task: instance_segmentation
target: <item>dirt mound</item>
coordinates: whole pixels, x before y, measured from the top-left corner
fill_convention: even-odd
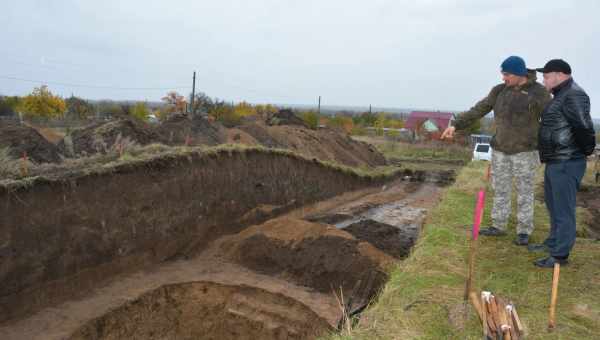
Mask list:
[[[143,145],[154,143],[160,143],[168,145],[202,145],[213,146],[226,143],[232,143],[248,145],[260,145],[270,148],[279,148],[292,150],[309,157],[356,167],[366,166],[373,167],[387,164],[384,156],[372,146],[364,142],[354,140],[344,133],[328,129],[313,130],[306,127],[303,121],[290,111],[282,110],[266,121],[257,118],[245,119],[239,127],[227,128],[216,122],[212,122],[200,116],[191,117],[185,114],[176,114],[155,127],[127,118],[98,123],[71,132],[58,144],[59,150],[70,156],[76,156],[107,152],[124,140]]]
[[[21,158],[25,152],[30,160],[39,163],[57,163],[61,161],[59,148],[45,139],[38,131],[30,127],[10,122],[0,122],[0,148],[8,147],[10,156],[17,158]]]
[[[368,242],[378,249],[391,256],[398,258],[403,258],[409,255],[411,249],[414,244],[416,238],[414,233],[407,232],[397,227],[370,219],[366,219],[352,224],[342,229],[353,235],[357,239]]]
[[[169,145],[181,145],[186,143],[186,138],[189,145],[208,145],[212,146],[227,142],[227,131],[218,123],[210,122],[206,119],[199,116],[190,117],[188,114],[174,114],[156,128],[156,132],[160,135],[163,142]]]
[[[267,120],[267,124],[271,126],[274,125],[295,125],[303,127],[308,128],[308,125],[290,109],[281,109]]]
[[[260,339],[314,339],[330,330],[329,324],[303,304],[283,295],[248,286],[233,286],[207,282],[193,282],[163,286],[140,297],[85,325],[69,338],[90,340],[103,339]]]
[[[326,129],[312,130],[301,126],[287,125],[270,126],[262,122],[248,122],[238,127],[243,131],[255,139],[257,142],[266,147],[290,149],[309,157],[313,157],[322,160],[331,161],[350,166],[378,166],[386,164],[385,157],[372,146],[366,143],[354,140],[347,135],[330,129]]]
[[[289,218],[282,218],[269,221],[262,225],[251,227],[234,236],[226,237],[222,240],[221,247],[226,257],[255,271],[269,275],[277,275],[321,292],[339,292],[341,288],[346,298],[351,297],[355,305],[367,303],[376,294],[387,278],[386,268],[393,262],[393,258],[389,257],[366,242],[361,242],[345,232],[326,225]]]
[[[133,142],[142,145],[158,142],[160,139],[158,134],[152,130],[150,126],[132,119],[118,119],[113,121],[97,123],[91,125],[83,128],[74,130],[66,136],[64,140],[58,145],[74,155],[86,155],[98,153],[105,153],[115,146],[117,142],[122,143]]]
[[[242,144],[246,145],[255,146],[260,144],[256,139],[246,132],[243,131],[236,128],[231,128],[226,130],[226,142],[230,144]]]

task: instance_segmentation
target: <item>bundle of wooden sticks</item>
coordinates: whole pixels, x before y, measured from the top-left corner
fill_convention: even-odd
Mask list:
[[[471,302],[478,313],[482,322],[483,334],[486,339],[494,339],[515,340],[522,339],[524,335],[524,329],[515,307],[512,303],[506,303],[500,298],[493,295],[489,292],[483,291],[479,297],[475,292],[470,292],[470,298]]]

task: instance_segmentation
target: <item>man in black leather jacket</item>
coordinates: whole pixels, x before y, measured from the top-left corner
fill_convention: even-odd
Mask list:
[[[542,113],[538,137],[539,141],[538,147],[541,161],[546,164],[544,182],[544,192],[546,205],[550,214],[551,228],[548,238],[541,244],[528,246],[530,251],[548,251],[550,256],[538,260],[533,263],[537,266],[547,268],[553,267],[555,263],[566,264],[571,250],[575,242],[576,234],[576,221],[575,217],[576,201],[576,193],[586,169],[586,157],[593,153],[596,145],[594,129],[590,114],[590,99],[583,89],[571,78],[571,66],[560,58],[549,61],[544,67],[536,70],[543,73],[544,79],[544,85],[553,95],[552,101],[546,105]]]

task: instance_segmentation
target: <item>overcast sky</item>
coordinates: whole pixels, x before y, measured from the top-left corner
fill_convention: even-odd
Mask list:
[[[600,12],[600,1],[537,0],[533,1],[361,0],[217,0],[172,1],[136,0],[70,1],[21,0],[1,2],[2,24],[0,31],[0,94],[23,95],[42,83],[47,83],[52,91],[64,96],[73,94],[87,98],[158,100],[171,88],[187,95],[191,90],[192,72],[197,70],[197,89],[211,96],[229,100],[262,103],[312,104],[323,95],[323,104],[464,110],[486,95],[492,86],[500,82],[499,64],[509,55],[521,55],[530,67],[540,67],[550,58],[563,58],[572,65],[574,78],[591,95],[593,116],[600,117],[596,100],[600,101],[600,24],[597,17]]]

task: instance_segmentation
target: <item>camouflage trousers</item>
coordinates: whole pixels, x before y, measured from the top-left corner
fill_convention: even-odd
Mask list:
[[[540,164],[537,151],[522,152],[510,155],[494,150],[492,156],[492,162],[491,166],[492,176],[492,186],[494,190],[494,196],[492,212],[492,218],[493,226],[501,230],[506,230],[507,225],[512,209],[511,200],[513,184],[513,179],[516,185],[517,199],[517,225],[516,230],[518,234],[532,234],[534,227],[533,221],[534,215],[534,185],[536,172]]]

